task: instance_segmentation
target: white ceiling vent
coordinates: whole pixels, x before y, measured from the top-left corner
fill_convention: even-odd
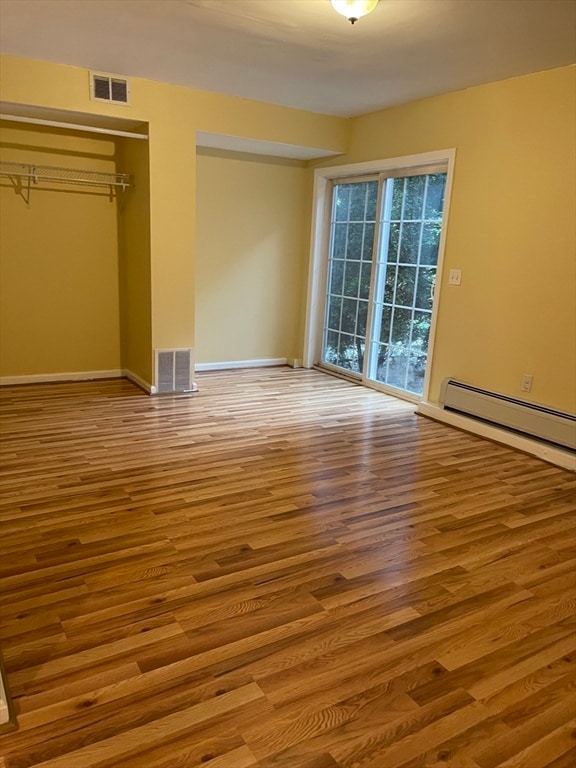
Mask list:
[[[108,74],[91,72],[90,75],[90,98],[93,100],[127,105],[129,102],[129,93],[128,80]]]
[[[196,390],[193,379],[194,370],[192,349],[155,350],[156,374],[156,393],[192,392]]]

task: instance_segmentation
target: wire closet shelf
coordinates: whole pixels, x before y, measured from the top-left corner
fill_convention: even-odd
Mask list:
[[[8,161],[0,161],[0,175],[14,179],[25,179],[30,183],[51,182],[100,186],[112,188],[119,188],[123,191],[133,185],[129,174],[99,172],[87,170]]]

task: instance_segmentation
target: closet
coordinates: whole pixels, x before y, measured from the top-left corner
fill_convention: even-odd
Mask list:
[[[0,382],[5,383],[56,379],[119,376],[132,367],[144,380],[150,373],[150,272],[148,158],[147,140],[123,137],[119,131],[108,133],[49,125],[1,120],[0,125]]]

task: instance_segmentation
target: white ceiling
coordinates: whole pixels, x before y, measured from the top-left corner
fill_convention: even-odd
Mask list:
[[[85,67],[95,70],[162,81],[340,116],[352,116],[408,101],[572,63],[576,58],[576,0],[380,0],[376,10],[353,26],[333,10],[328,0],[0,0],[0,49],[5,53]]]

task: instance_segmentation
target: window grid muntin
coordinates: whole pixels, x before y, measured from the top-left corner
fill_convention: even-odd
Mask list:
[[[371,281],[368,282],[368,295],[362,297],[363,272],[366,264],[372,264],[374,257],[373,243],[377,218],[377,204],[374,205],[374,217],[368,218],[369,195],[372,184],[376,186],[376,201],[378,190],[378,179],[373,177],[365,179],[356,179],[334,185],[333,189],[328,277],[328,287],[324,321],[322,355],[322,362],[339,365],[327,358],[331,346],[329,342],[337,333],[336,360],[345,359],[345,352],[356,347],[355,352],[360,348],[363,359],[365,354],[368,320],[369,296]],[[363,219],[353,218],[351,214],[354,185],[364,184],[362,208]],[[358,258],[348,258],[351,240],[350,231],[350,224],[361,224],[360,247],[357,253]],[[346,224],[344,259],[335,259],[334,254],[336,243],[336,227]],[[332,293],[333,276],[336,262],[342,262],[343,274],[340,293]],[[351,264],[357,265],[357,281],[354,292],[350,294],[346,293],[347,272],[352,273],[347,267]],[[354,310],[349,312],[353,319],[353,333],[343,330],[344,313],[350,306],[346,301],[355,303]],[[335,300],[340,300],[339,324],[337,329],[330,325],[331,307]],[[346,215],[342,216],[343,211],[338,211],[338,191],[346,186],[350,189],[346,197]],[[367,227],[371,224],[372,236],[371,259],[365,258]],[[366,307],[362,311],[365,316],[364,333],[359,333],[360,314],[362,304]],[[360,360],[355,360],[356,368],[348,367],[349,372],[362,375]]]

